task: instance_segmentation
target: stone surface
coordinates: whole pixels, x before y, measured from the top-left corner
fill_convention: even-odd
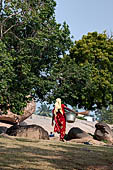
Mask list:
[[[107,124],[103,122],[100,122],[95,125],[96,129],[94,135],[95,139],[102,141],[102,140],[106,140],[110,142],[113,142],[113,133],[111,129]]]
[[[6,134],[11,135],[9,136],[14,136],[26,138],[26,137],[32,139],[44,139],[49,140],[49,135],[47,131],[43,128],[40,126],[33,124],[35,125],[26,125],[22,126],[18,125],[11,126],[11,127],[7,129]]]
[[[81,129],[77,127],[74,127],[70,129],[67,135],[66,140],[76,139],[89,138],[90,138],[90,135]]]
[[[51,125],[52,119],[53,118],[38,115],[32,114],[32,116],[31,116],[23,122],[20,124],[26,123],[28,125],[32,124],[36,124],[42,127],[50,133],[51,132],[55,133],[54,132],[54,126]],[[74,123],[67,123],[66,121],[66,134],[68,133],[70,129],[74,127],[78,127],[84,130],[85,132],[90,133],[93,135],[95,131],[95,124],[98,122],[91,122],[84,120],[76,119]],[[55,136],[59,136],[56,132],[55,135]]]
[[[55,133],[54,132],[54,126],[51,125],[51,118],[43,116],[39,116],[39,115],[32,114],[31,116],[26,119],[22,122],[19,124],[23,126],[24,125],[33,125],[33,124],[43,127],[50,135],[50,132],[53,132],[55,136],[55,137],[50,138],[50,140],[60,141],[59,140],[59,134]],[[95,127],[96,123],[97,125],[97,121],[93,122],[77,119],[76,119],[74,123],[66,123],[66,134],[68,134],[68,132],[69,132],[71,128],[76,127],[77,127],[83,130],[88,134],[91,134],[93,136],[96,128]],[[102,141],[96,140],[98,139],[93,139],[93,137],[89,140],[89,135],[88,137],[79,139],[74,139],[67,141],[64,142],[71,142],[80,143],[89,142],[93,144],[94,145],[106,145],[106,144],[108,145],[109,144]],[[6,127],[8,128],[12,126],[11,124],[0,123],[0,127],[2,128],[2,126],[5,131]],[[113,123],[112,125],[107,125],[111,128],[109,129],[113,129]],[[12,137],[14,136],[9,136]]]

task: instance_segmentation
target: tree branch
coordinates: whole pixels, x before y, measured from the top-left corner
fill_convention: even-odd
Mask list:
[[[22,12],[20,11],[21,12],[10,14],[12,15],[7,16],[7,18],[6,18],[2,21],[2,25],[6,20],[7,22],[7,19],[11,18],[11,17],[16,15]]]
[[[15,24],[13,25],[4,32],[3,35],[5,34],[17,24]]]
[[[16,26],[20,26],[19,25],[23,24],[23,22],[21,23],[15,24],[13,25],[4,32],[3,35],[5,34],[14,27]]]

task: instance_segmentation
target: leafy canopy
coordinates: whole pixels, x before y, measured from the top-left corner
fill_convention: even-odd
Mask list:
[[[103,109],[99,110],[100,109],[96,110],[96,115],[100,122],[101,121],[102,121],[109,124],[113,124],[113,105],[109,105],[108,108],[103,107],[101,108]]]
[[[18,114],[22,114],[22,110],[26,105],[26,103],[34,97],[43,100],[47,93],[54,86],[51,82],[50,72],[53,65],[61,59],[61,55],[63,56],[69,49],[72,44],[69,28],[65,22],[63,25],[58,24],[55,19],[55,10],[56,2],[53,0],[6,0],[1,2],[0,34],[0,83],[0,109],[5,110],[9,109],[13,112]]]
[[[74,46],[70,49],[70,51],[69,55],[65,55],[62,59],[62,62],[60,62],[56,65],[51,73],[53,76],[53,80],[58,80],[53,82],[56,84],[52,94],[49,98],[49,100],[53,100],[57,97],[62,97],[63,101],[73,106],[79,105],[78,106],[79,108],[83,108],[87,109],[94,110],[97,108],[102,108],[102,106],[107,107],[111,104],[113,103],[113,42],[112,38],[108,38],[105,32],[101,34],[100,34],[96,32],[91,32],[93,33],[88,33],[87,35],[83,35],[82,39],[75,42]]]

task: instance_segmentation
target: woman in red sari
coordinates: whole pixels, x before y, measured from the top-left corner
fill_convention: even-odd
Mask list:
[[[61,100],[62,99],[58,98],[57,97],[54,109],[52,111],[53,115],[52,120],[52,127],[53,125],[53,121],[55,121],[54,132],[60,133],[60,140],[63,141],[64,141],[64,138],[66,130],[66,119],[65,110],[63,109],[68,109],[66,110],[71,111],[75,113],[75,112],[70,109],[63,104],[61,104]]]
[[[70,109],[63,104],[61,104],[61,100],[62,99],[58,98],[57,97],[54,109],[52,111],[53,115],[52,120],[52,127],[53,125],[53,121],[55,121],[54,132],[56,132],[60,134],[60,140],[63,141],[64,141],[64,138],[66,130],[66,120],[65,109],[74,113],[77,115],[79,114],[88,115],[89,113],[89,111],[77,112],[74,111]]]

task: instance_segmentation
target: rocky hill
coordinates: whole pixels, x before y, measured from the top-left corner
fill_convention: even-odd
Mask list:
[[[47,133],[53,132],[54,130],[54,129],[51,124],[51,118],[43,116],[41,116],[33,114],[32,116],[25,120],[22,124],[28,124],[28,125],[32,124],[36,124],[42,127],[46,130],[49,132]],[[94,134],[95,130],[95,125],[97,122],[98,121],[92,122],[84,120],[76,119],[74,123],[66,123],[66,133],[68,133],[71,128],[74,127],[78,127],[88,133],[93,134]],[[113,127],[112,125],[111,127]]]
[[[34,125],[32,124],[38,125],[44,128],[48,133],[49,135],[52,131],[54,133],[54,128],[51,124],[52,120],[51,122],[51,118],[43,116],[41,116],[33,114],[33,115],[28,118],[21,123],[20,125]],[[90,134],[94,135],[95,129],[96,131],[95,124],[99,123],[97,121],[93,122],[88,121],[84,120],[81,120],[76,118],[75,122],[73,123],[66,123],[66,134],[68,134],[68,132],[69,132],[71,128],[75,127],[79,128],[89,134]],[[2,130],[2,132],[4,132],[8,129],[7,128],[11,127],[12,125],[1,123],[0,124],[0,134]],[[93,139],[93,143],[96,144],[102,144],[100,143],[96,140],[94,141]],[[53,139],[58,139],[59,134],[55,133],[54,135],[55,135],[56,138]],[[113,125],[109,125],[111,129],[113,129]],[[79,141],[80,143],[82,142],[80,141]],[[89,142],[89,137],[88,140]]]

